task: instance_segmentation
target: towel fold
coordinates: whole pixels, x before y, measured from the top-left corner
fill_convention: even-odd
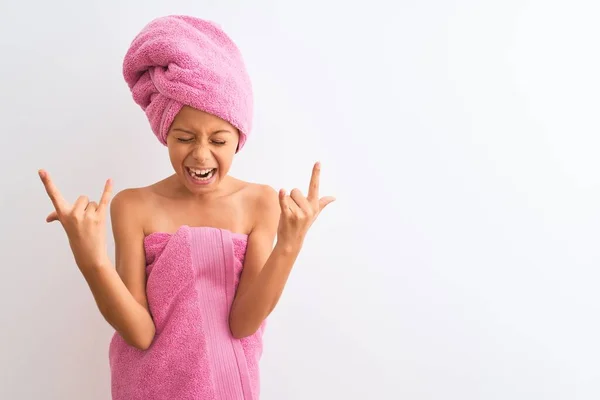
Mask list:
[[[133,40],[125,56],[123,64],[123,75],[132,93],[135,102],[145,111],[153,131],[161,143],[166,145],[167,135],[174,118],[184,105],[212,114],[230,123],[239,130],[240,135],[238,151],[243,147],[252,128],[253,108],[253,96],[251,83],[241,54],[236,45],[222,29],[212,22],[189,16],[166,16],[151,21]]]

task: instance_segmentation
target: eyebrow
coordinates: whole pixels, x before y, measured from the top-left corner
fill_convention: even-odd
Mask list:
[[[176,128],[172,129],[175,131],[179,131],[190,134],[195,135],[196,133],[191,131],[180,128]]]
[[[173,128],[174,131],[179,131],[190,134],[195,135],[196,135],[196,132],[195,132],[181,128]],[[232,132],[226,129],[221,129],[210,134],[225,133],[233,134],[232,133]]]

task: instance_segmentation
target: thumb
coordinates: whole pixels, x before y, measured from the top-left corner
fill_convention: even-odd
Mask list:
[[[336,200],[335,197],[329,196],[328,196],[321,198],[319,201],[319,211],[321,211],[328,205]]]
[[[112,179],[107,179],[99,204],[96,210],[99,214],[103,214],[108,207],[109,204],[112,196],[113,187],[113,183]]]
[[[53,211],[47,216],[46,221],[48,223],[53,222],[59,220],[58,216],[56,211]]]

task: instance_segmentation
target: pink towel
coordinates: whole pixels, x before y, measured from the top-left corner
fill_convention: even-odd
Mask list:
[[[229,312],[240,277],[247,244],[247,236],[215,228],[182,226],[175,234],[155,233],[146,237],[145,242],[147,265],[147,298],[156,328],[156,335],[150,347],[143,351],[130,346],[115,332],[110,345],[109,354],[113,400],[193,400],[258,400],[260,390],[259,363],[262,352],[262,336],[265,324],[254,335],[238,340],[231,335],[228,322]]]
[[[233,41],[215,23],[188,16],[168,16],[155,19],[145,26],[132,42],[123,62],[123,74],[136,102],[146,113],[153,131],[162,144],[166,144],[167,135],[173,120],[182,107],[186,105],[220,117],[235,126],[240,132],[238,151],[242,148],[252,128],[253,108],[253,96],[251,83],[239,50]]]

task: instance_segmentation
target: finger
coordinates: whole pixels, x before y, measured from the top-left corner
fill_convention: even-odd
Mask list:
[[[49,223],[52,222],[59,220],[58,215],[56,211],[53,211],[47,216],[46,221],[47,222]]]
[[[304,212],[298,205],[291,197],[292,196],[286,196],[287,203],[290,215],[300,216],[300,215],[304,214]]]
[[[295,202],[291,197],[287,195],[285,190],[281,189],[279,193],[279,198],[281,210],[283,214],[287,216],[297,215],[301,214],[299,208]]]
[[[52,180],[48,172],[44,170],[39,170],[38,173],[43,184],[50,199],[51,200],[56,211],[61,212],[68,207],[68,204],[59,191]]]
[[[320,176],[320,172],[321,168],[320,162],[316,162],[313,168],[307,197],[310,202],[317,201],[319,194]]]
[[[89,202],[85,209],[85,214],[87,215],[91,215],[95,213],[98,207],[98,203],[94,202]]]
[[[324,197],[319,200],[319,212],[323,210],[327,205],[335,201],[336,200],[335,197],[329,196],[325,197]]]
[[[311,211],[312,210],[311,205],[307,199],[303,196],[301,191],[300,190],[295,188],[291,191],[290,195],[291,199],[295,202],[299,209],[303,210],[307,213]]]
[[[279,202],[282,214],[288,214],[290,211],[288,197],[286,193],[285,189],[280,189],[279,194]]]
[[[78,216],[82,216],[84,213],[86,208],[89,203],[89,198],[86,196],[79,196],[73,206],[73,213]]]
[[[110,202],[112,196],[113,184],[112,179],[108,179],[105,184],[104,190],[100,200],[99,206],[97,208],[97,212],[102,213],[104,212]]]

